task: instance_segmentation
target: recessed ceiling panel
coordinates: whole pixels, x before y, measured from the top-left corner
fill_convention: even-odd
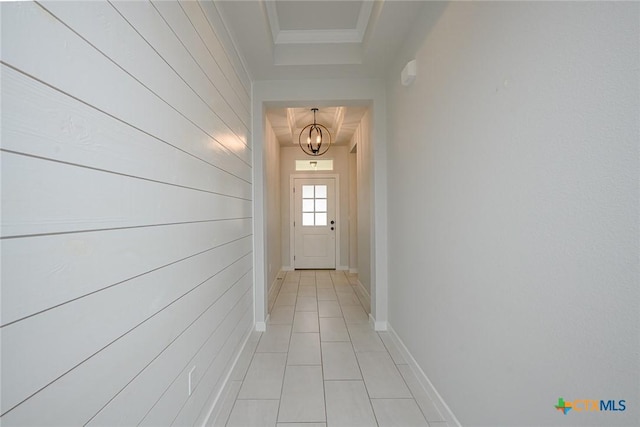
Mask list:
[[[307,125],[313,122],[312,106],[308,107],[293,107],[289,108],[271,107],[266,110],[266,116],[281,146],[297,146],[300,132]],[[337,107],[320,107],[316,114],[316,122],[327,127],[332,136],[332,140],[335,145],[348,145],[355,131],[368,107],[362,106],[345,106]]]
[[[448,2],[374,0],[354,1],[312,1],[265,0],[241,1],[226,1],[204,2],[205,10],[218,11],[234,40],[253,80],[371,78],[386,78],[390,67],[409,31],[425,5],[435,14],[427,22],[436,22],[438,15],[448,7]]]
[[[360,12],[363,1],[328,1],[279,1],[275,2],[280,30],[326,30],[349,29],[356,29]]]
[[[292,45],[279,45],[275,47],[274,54],[274,65],[319,65],[342,64],[358,64],[362,63],[362,49],[360,44],[353,43],[345,44],[347,43],[333,46],[323,44],[313,45],[312,46],[291,44]]]

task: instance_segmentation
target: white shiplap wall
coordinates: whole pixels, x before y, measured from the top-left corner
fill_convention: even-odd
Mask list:
[[[202,423],[253,321],[250,116],[248,79],[212,4],[165,2],[84,2],[2,3],[1,89],[2,93],[1,173],[2,185],[1,260],[2,311],[0,317],[2,348],[1,421],[3,425],[161,425]],[[188,393],[188,377],[192,367],[193,394]]]

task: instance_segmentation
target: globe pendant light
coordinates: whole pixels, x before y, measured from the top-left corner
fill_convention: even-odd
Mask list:
[[[316,122],[316,113],[319,108],[312,108],[314,116],[313,124],[308,125],[303,128],[299,136],[299,144],[302,150],[307,154],[313,156],[320,156],[327,152],[331,144],[331,135],[326,127]]]

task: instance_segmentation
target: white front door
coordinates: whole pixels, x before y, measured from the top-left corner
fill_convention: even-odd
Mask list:
[[[336,263],[336,231],[335,178],[295,178],[294,183],[294,202],[295,206],[294,227],[294,267],[298,269],[335,269]]]

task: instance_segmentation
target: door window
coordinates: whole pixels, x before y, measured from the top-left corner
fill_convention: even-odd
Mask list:
[[[302,226],[327,226],[327,185],[302,185]]]

